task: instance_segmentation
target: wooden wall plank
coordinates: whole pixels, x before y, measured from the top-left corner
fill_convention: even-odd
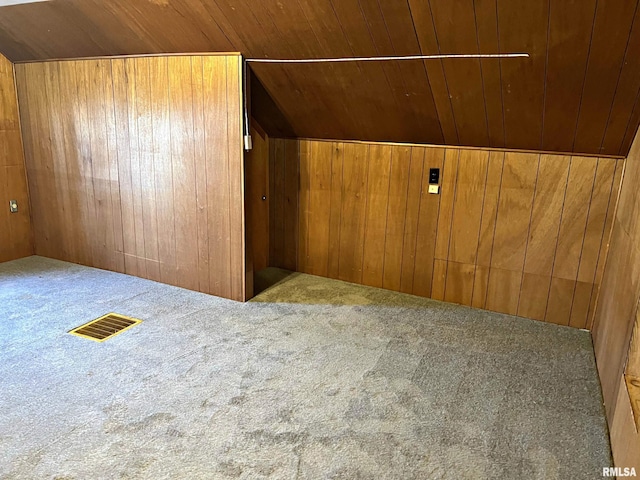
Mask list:
[[[479,235],[478,245],[477,264],[487,267],[491,266],[491,259],[495,235],[495,231],[498,209],[504,165],[504,158],[505,154],[501,152],[491,151],[489,157],[486,182],[482,213],[482,218]]]
[[[270,240],[269,244],[270,248],[270,254],[269,265],[276,267],[283,267],[284,263],[285,249],[284,245],[285,237],[285,193],[284,188],[286,175],[285,174],[285,141],[281,139],[274,139],[270,141],[270,153],[269,157],[270,161],[269,171],[270,177]]]
[[[409,175],[409,182],[407,192],[407,204],[405,214],[404,236],[403,240],[401,272],[400,291],[406,293],[413,293],[414,272],[416,267],[417,250],[417,235],[418,231],[420,214],[421,194],[424,182],[424,163],[425,153],[424,148],[418,147],[412,147]],[[427,177],[429,173],[427,169]]]
[[[475,276],[475,264],[467,264],[450,261],[447,264],[444,300],[448,302],[466,305],[471,305],[473,296]]]
[[[570,160],[569,156],[551,155],[544,155],[540,156],[540,171],[544,175],[539,175],[537,180],[530,229],[527,244],[527,248],[524,271],[531,274],[550,276],[553,269],[554,255],[558,241],[558,236],[563,206],[565,199]]]
[[[605,231],[605,225],[610,196],[611,196],[617,161],[613,159],[603,158],[599,158],[597,164],[597,170],[591,196],[590,206],[582,249],[577,279],[581,282],[593,283],[594,281],[600,249]]]
[[[172,148],[173,139],[170,116],[170,90],[168,66],[168,57],[156,57],[149,60],[149,68],[151,93],[153,100],[151,111],[151,122],[153,134],[152,154],[153,154],[155,197],[154,202],[156,210],[158,257],[161,282],[175,285],[177,282],[176,231],[174,206],[176,202],[174,184],[179,183],[179,179],[174,179]],[[181,137],[176,136],[175,140],[179,142]]]
[[[411,161],[411,147],[406,147],[395,148],[392,154],[392,161],[390,175],[389,204],[387,211],[387,226],[385,238],[383,288],[399,291],[401,283],[403,244],[407,204],[407,199]]]
[[[485,309],[515,315],[517,314],[522,278],[522,273],[493,267],[490,269]]]
[[[489,281],[490,267],[480,265],[476,265],[474,278],[474,282],[471,306],[476,308],[485,309],[486,307],[487,290]]]
[[[311,181],[312,171],[311,162],[313,158],[309,151],[312,145],[310,141],[299,141],[299,170],[298,219],[299,226],[298,231],[298,271],[306,273],[311,273],[307,263],[311,258],[308,251],[313,243],[309,231],[311,227],[309,218],[311,214]]]
[[[284,151],[285,158],[284,159],[285,179],[284,186],[284,229],[285,233],[284,242],[284,261],[282,266],[289,270],[296,270],[297,261],[298,229],[298,217],[299,161],[298,141],[293,140],[285,140]]]
[[[175,282],[192,290],[200,290],[200,276],[193,274],[199,271],[199,248],[193,248],[192,238],[194,233],[199,237],[198,212],[198,185],[196,165],[195,142],[183,142],[184,138],[195,138],[194,123],[194,101],[192,70],[192,59],[188,57],[172,57],[167,59],[166,66],[168,74],[168,118],[163,118],[164,122],[168,120],[171,164],[172,196],[166,196],[173,201],[173,206],[167,210],[174,218],[167,218],[167,222],[173,221],[175,232],[173,239],[169,238],[168,245],[172,251],[169,260],[175,269]],[[189,179],[188,183],[180,179]]]
[[[196,174],[197,232],[198,268],[198,276],[199,292],[210,292],[209,263],[209,250],[208,187],[209,170],[206,163],[206,147],[204,113],[205,104],[204,99],[204,83],[203,76],[204,70],[202,57],[192,57],[191,62],[192,89],[193,95],[194,157]],[[266,255],[270,254],[268,249]]]
[[[139,58],[135,60],[136,78],[136,112],[134,118],[137,124],[138,134],[137,138],[142,207],[144,213],[142,217],[144,245],[144,257],[146,265],[147,278],[156,281],[161,281],[161,275],[159,261],[158,228],[158,219],[156,199],[156,180],[154,160],[154,145],[155,139],[153,129],[153,94],[151,79],[151,64],[144,59]],[[78,62],[82,69],[86,70],[85,62]]]
[[[128,131],[130,140],[129,144],[130,148],[129,157],[131,172],[131,182],[133,203],[135,244],[136,246],[134,259],[137,260],[137,275],[149,279],[145,250],[145,238],[143,200],[143,191],[141,161],[141,154],[139,141],[138,114],[137,102],[138,98],[137,91],[137,80],[136,58],[124,59],[124,76],[122,80],[126,83],[127,89]]]
[[[435,252],[435,258],[446,260],[448,258],[451,232],[451,226],[455,197],[460,150],[454,149],[445,149],[445,155],[444,166],[441,172],[441,192],[440,207],[437,222],[437,232]]]
[[[243,155],[241,149],[240,65],[238,57],[162,57],[94,60],[22,65],[18,67],[19,90],[26,107],[23,117],[23,128],[30,143],[27,153],[27,168],[31,188],[39,192],[31,201],[37,218],[46,219],[34,237],[39,253],[57,258],[128,273],[239,300],[245,300]],[[38,145],[35,140],[45,136],[51,140]]]
[[[594,183],[597,163],[592,158],[582,157],[572,157],[563,210],[553,271],[553,276],[576,281],[580,260],[580,256],[582,249],[589,210],[590,201]]]
[[[433,275],[434,258],[437,230],[437,221],[441,195],[433,195],[428,193],[428,181],[427,176],[431,168],[438,168],[442,172],[445,156],[445,149],[426,148],[424,154],[423,176],[416,243],[416,252],[413,285],[413,294],[427,297],[431,296],[431,287]]]
[[[366,208],[362,284],[382,288],[383,281],[385,242],[380,239],[386,238],[387,220],[387,214],[389,199],[391,164],[392,157],[391,153],[392,147],[384,145],[371,144],[369,148],[368,177],[368,184]],[[320,144],[324,142],[315,142]]]
[[[520,299],[518,307],[518,316],[544,321],[547,307],[551,279],[551,275],[541,275],[525,272],[523,275],[520,295]]]
[[[508,152],[505,156],[495,233],[492,255],[491,266],[496,268],[517,271],[522,271],[524,263],[525,253],[529,231],[536,178],[538,173],[539,155],[533,154]]]
[[[576,281],[552,276],[548,302],[545,317],[545,322],[554,323],[560,325],[569,325],[571,314],[571,308],[576,287]]]
[[[340,231],[342,208],[342,196],[344,147],[342,143],[334,143],[332,145],[332,153],[330,161],[331,167],[331,190],[330,207],[329,230],[328,262],[327,267],[327,276],[330,278],[338,278],[339,272],[339,257]]]
[[[364,144],[344,144],[344,153],[342,192],[339,253],[339,263],[338,278],[342,280],[360,284],[362,280],[362,273],[365,227],[365,222],[367,191],[367,169],[362,167],[367,163],[369,156],[369,147]]]
[[[307,272],[316,275],[327,276],[329,249],[330,204],[331,200],[331,171],[332,145],[328,142],[301,142],[301,148],[306,143],[306,148],[312,150],[307,152],[309,165],[308,172],[310,176],[309,185],[308,216],[308,238],[304,239],[300,235],[300,241],[306,243],[307,255],[305,262]],[[301,187],[301,196],[304,191]],[[303,175],[301,170],[301,180]]]
[[[489,153],[479,150],[462,150],[459,158],[457,180],[456,184],[448,259],[454,262],[469,264],[476,264],[480,230],[487,177]]]

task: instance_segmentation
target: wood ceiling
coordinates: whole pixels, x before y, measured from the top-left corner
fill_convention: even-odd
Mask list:
[[[0,8],[0,51],[13,61],[142,53],[240,51],[247,57],[298,58],[456,53],[530,52],[530,59],[367,62],[344,64],[282,65],[253,64],[253,71],[282,113],[291,130],[287,133],[301,137],[368,140],[501,147],[601,154],[626,155],[640,120],[640,10],[635,0],[255,0],[56,0]],[[253,113],[266,118],[268,110]]]

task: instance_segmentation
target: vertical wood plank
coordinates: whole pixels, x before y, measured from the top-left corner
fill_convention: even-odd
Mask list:
[[[207,164],[207,148],[205,135],[204,90],[204,66],[202,57],[191,57],[191,75],[193,99],[193,142],[196,183],[197,227],[198,277],[198,291],[210,293],[210,276],[208,208],[208,186],[209,168]]]
[[[444,300],[445,294],[446,283],[447,269],[447,261],[435,258],[434,261],[433,272],[432,287],[431,298],[437,300]]]
[[[536,186],[524,268],[525,273],[546,276],[550,276],[553,268],[553,259],[556,248],[563,205],[564,201],[569,170],[570,156],[548,155],[544,154],[540,159],[540,173]]]
[[[517,314],[522,277],[521,272],[507,270],[495,268],[490,268],[489,281],[487,289],[486,309],[494,311],[513,315]]]
[[[331,162],[333,149],[331,142],[301,142],[309,156],[309,166],[308,171],[310,178],[308,213],[308,235],[305,242],[308,254],[306,260],[306,271],[312,274],[326,276],[327,272],[329,253],[329,234],[332,188]],[[301,172],[301,181],[303,176]]]
[[[425,149],[421,147],[412,147],[411,152],[411,158],[409,174],[409,179],[405,217],[402,261],[401,270],[400,291],[406,293],[412,293],[413,289],[414,275],[416,263],[417,234],[420,214],[421,194],[424,176],[424,165]]]
[[[560,325],[569,325],[570,321],[572,303],[576,285],[576,281],[562,278],[554,277],[551,281],[548,304],[545,319],[546,322],[553,323]]]
[[[473,291],[471,305],[473,307],[483,309],[486,307],[486,299],[489,279],[490,269],[488,266],[476,265],[474,278]]]
[[[579,266],[591,195],[595,179],[597,160],[589,157],[572,157],[566,194],[563,210],[553,271],[553,276],[570,280],[576,280]]]
[[[153,158],[155,197],[154,201],[156,211],[158,256],[160,279],[163,283],[177,285],[176,229],[175,222],[174,172],[172,158],[172,151],[175,147],[172,133],[170,113],[170,83],[168,71],[168,57],[149,57],[149,65],[150,84],[152,101],[151,110],[151,125],[153,138],[152,151]],[[186,198],[179,201],[189,202]]]
[[[435,258],[445,260],[448,258],[450,237],[451,233],[451,222],[453,214],[453,207],[456,191],[458,163],[460,154],[460,150],[456,149],[445,149],[445,156],[444,167],[442,172],[441,185],[440,206],[438,218],[438,223],[435,252]]]
[[[551,279],[551,275],[541,275],[529,273],[523,273],[520,298],[517,315],[527,318],[544,321],[546,312]]]
[[[356,283],[360,283],[362,279],[363,251],[364,244],[367,185],[367,171],[366,167],[369,155],[368,146],[363,144],[346,143],[344,147],[342,194],[342,205],[340,229],[339,260],[339,269],[338,278],[345,281]]]
[[[407,198],[411,160],[411,147],[397,147],[392,154],[392,162],[390,176],[389,203],[387,211],[387,225],[385,241],[383,288],[399,291],[401,281],[403,244],[407,203]]]
[[[331,168],[331,190],[330,209],[329,232],[329,243],[327,265],[327,276],[330,278],[338,278],[339,274],[339,256],[341,216],[342,208],[343,161],[344,155],[343,156],[344,147],[342,143],[334,142],[332,145]]]
[[[205,125],[206,159],[208,179],[208,210],[209,242],[210,280],[210,293],[220,296],[231,297],[231,263],[228,253],[230,248],[229,189],[229,167],[227,133],[226,61],[221,57],[208,57],[203,60],[204,75],[203,91],[205,106]]]
[[[299,144],[300,157],[299,164],[299,191],[298,198],[299,206],[298,221],[299,225],[298,230],[298,253],[297,270],[300,272],[311,273],[308,262],[312,261],[308,250],[311,246],[310,231],[311,226],[309,221],[311,205],[311,192],[312,184],[311,180],[313,159],[311,150],[312,142],[300,139]]]
[[[298,142],[295,140],[285,140],[284,151],[285,156],[284,161],[285,175],[284,192],[284,256],[283,267],[294,272],[297,268],[298,230],[298,207],[299,185],[299,157]]]
[[[483,203],[482,216],[478,243],[477,264],[488,268],[491,264],[491,258],[493,247],[500,194],[504,164],[504,158],[505,154],[501,152],[492,151],[489,157],[487,173],[487,179]]]
[[[114,81],[113,76],[112,63],[110,60],[104,62],[102,89],[103,89],[106,132],[107,155],[109,168],[109,185],[111,197],[111,212],[113,233],[114,263],[115,272],[125,273],[124,242],[124,234],[122,216],[122,206],[120,190],[118,143],[118,138],[119,134],[116,123],[115,110]]]
[[[365,215],[365,229],[362,282],[366,285],[382,288],[383,282],[385,240],[387,224],[387,215],[389,196],[392,146],[372,144],[369,151],[368,174],[368,184],[367,203]]]
[[[467,264],[449,261],[447,265],[446,283],[444,301],[470,306],[472,303],[475,275],[475,265],[471,264]]]
[[[151,79],[150,63],[144,58],[134,58],[136,73],[135,77],[136,87],[136,113],[134,117],[137,121],[138,137],[138,156],[140,172],[140,182],[142,197],[142,217],[144,233],[144,253],[143,258],[145,258],[148,278],[155,281],[161,281],[159,259],[158,232],[158,220],[156,198],[156,180],[154,160],[154,145],[155,139],[153,129],[153,94]]]
[[[127,89],[128,130],[129,134],[131,176],[132,182],[135,235],[135,260],[137,260],[137,274],[144,278],[149,278],[145,250],[145,237],[144,220],[142,171],[141,164],[140,131],[138,127],[138,100],[136,79],[137,75],[137,67],[135,58],[124,59],[124,79]]]
[[[448,257],[449,261],[468,264],[476,264],[483,205],[487,175],[489,153],[479,150],[461,150],[459,161],[451,227],[451,236]]]
[[[602,243],[606,219],[608,204],[612,189],[616,166],[616,160],[608,158],[601,158],[597,160],[597,167],[595,180],[591,194],[591,198],[581,255],[578,273],[578,281],[583,282],[590,283],[594,282],[600,248]]]
[[[515,271],[522,271],[523,267],[533,201],[535,185],[538,170],[539,156],[535,154],[507,152],[505,156],[495,233],[491,264],[493,268]],[[513,281],[508,284],[513,285]]]
[[[174,261],[173,272],[165,267],[163,271],[170,274],[178,286],[193,290],[200,290],[200,278],[198,265],[199,261],[198,187],[194,141],[184,141],[189,138],[195,138],[194,123],[194,102],[191,57],[176,57],[167,58],[168,84],[168,122],[170,145],[170,154],[167,158],[170,166],[172,193],[165,195],[173,201],[172,209],[167,209],[173,216],[171,220],[174,228],[169,233],[176,231],[173,239],[165,237],[165,246],[169,247],[169,265]],[[164,173],[169,178],[169,172]]]
[[[445,150],[437,148],[426,148],[424,156],[424,170],[419,211],[418,228],[416,242],[416,252],[413,285],[413,294],[427,297],[431,296],[434,259],[440,201],[440,195],[433,195],[428,193],[428,173],[431,168],[443,169],[445,154]]]

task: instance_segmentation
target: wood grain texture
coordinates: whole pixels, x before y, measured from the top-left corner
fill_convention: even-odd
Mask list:
[[[270,203],[269,180],[269,137],[255,128],[256,122],[252,121],[251,135],[253,142],[253,149],[245,154],[245,171],[246,187],[245,202],[247,233],[247,241],[251,246],[249,254],[251,261],[251,271],[255,274],[269,266],[269,207]]]
[[[138,0],[69,0],[62,2],[39,2],[11,6],[0,10],[0,50],[12,60],[21,61],[148,53],[239,51],[248,58],[312,58],[451,53],[529,52],[528,59],[444,60],[349,64],[281,65],[254,64],[253,69],[254,115],[271,136],[467,145],[598,154],[626,154],[640,122],[640,68],[635,60],[640,52],[639,0],[579,1],[413,0],[402,2],[367,0],[299,0],[236,2],[229,0],[200,0],[160,1]]]
[[[32,201],[34,217],[43,222],[35,233],[35,250],[37,254],[134,275],[238,300],[245,300],[244,180],[240,114],[240,64],[237,56],[158,56],[160,57],[20,64],[17,71],[23,129],[30,145],[25,149],[30,188],[37,192]],[[44,137],[51,138],[45,146],[37,140]]]
[[[597,272],[603,246],[608,237],[607,219],[615,200],[622,160],[603,158],[385,144],[301,140],[300,158],[298,251],[286,254],[298,259],[297,270],[471,306],[582,328],[589,326],[600,281]],[[428,169],[441,168],[441,195],[428,194]],[[283,211],[271,211],[280,218],[271,218],[272,238],[279,235],[283,224]],[[293,179],[272,178],[276,191]],[[278,138],[271,154],[283,157]],[[276,166],[282,159],[272,159]]]
[[[0,54],[0,210],[0,263],[28,256],[33,254],[32,228],[31,223],[30,202],[25,167],[24,152],[21,133],[13,65],[4,57]],[[10,200],[16,200],[19,209],[17,213],[10,213],[9,204]]]
[[[606,258],[594,319],[593,332],[596,357],[610,432],[613,455],[616,466],[640,468],[639,445],[629,398],[623,375],[630,349],[630,343],[637,315],[640,298],[640,232],[638,228],[640,209],[640,197],[637,192],[637,186],[640,179],[640,135],[636,135],[626,162],[625,171],[615,215],[610,215],[611,201],[605,220],[605,231],[612,222],[613,228]],[[596,268],[596,282],[602,270],[601,258]],[[611,193],[618,191],[615,181]]]

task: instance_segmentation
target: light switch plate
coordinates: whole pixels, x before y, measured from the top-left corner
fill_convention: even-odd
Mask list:
[[[17,213],[18,211],[18,205],[16,200],[10,200],[10,213]]]
[[[440,186],[438,185],[429,185],[428,193],[431,194],[439,194],[439,190]]]

